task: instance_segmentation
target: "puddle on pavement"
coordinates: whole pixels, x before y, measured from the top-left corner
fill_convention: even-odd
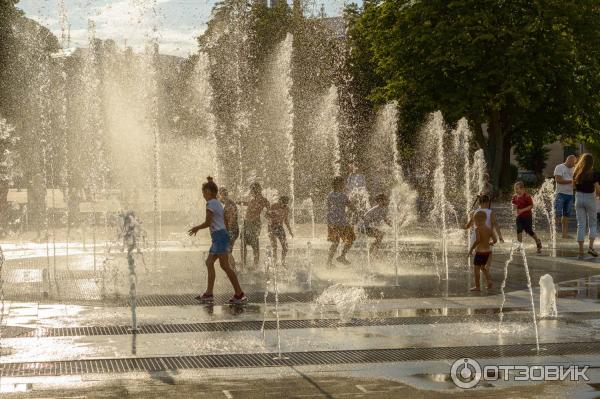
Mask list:
[[[570,281],[557,283],[557,296],[560,298],[590,299],[596,300],[600,299],[600,276],[597,275]]]
[[[17,393],[28,392],[32,390],[32,388],[33,384],[29,383],[18,383],[16,384],[0,384],[0,393]]]

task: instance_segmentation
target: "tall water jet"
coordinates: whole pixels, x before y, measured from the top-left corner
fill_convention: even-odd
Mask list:
[[[53,280],[57,290],[56,277],[55,260],[51,268],[49,233],[49,216],[47,198],[47,190],[49,186],[50,175],[50,168],[52,156],[51,113],[52,115],[51,95],[50,60],[48,54],[43,53],[37,61],[40,63],[38,78],[39,89],[36,100],[40,118],[39,147],[36,155],[41,155],[41,170],[37,170],[32,179],[33,188],[32,192],[35,193],[37,205],[41,210],[40,219],[34,222],[43,224],[46,253],[46,269],[48,274],[52,270]]]
[[[82,97],[84,104],[84,132],[85,140],[92,144],[91,152],[86,155],[85,171],[87,175],[87,187],[91,195],[90,201],[92,206],[91,215],[93,250],[93,261],[94,275],[97,271],[97,243],[96,220],[97,203],[99,199],[103,179],[104,167],[104,159],[102,151],[102,136],[103,132],[101,124],[101,106],[99,101],[100,87],[99,74],[97,68],[98,61],[96,55],[96,40],[95,25],[93,21],[88,20],[88,48],[84,59],[82,75],[83,82],[82,91]]]
[[[539,335],[537,323],[537,319],[533,295],[533,291],[530,274],[529,270],[528,263],[524,247],[523,247],[522,243],[519,243],[518,248],[520,252],[522,258],[526,276],[527,285],[530,297],[531,308],[536,342],[536,348],[539,354],[540,347],[539,344]]]
[[[499,323],[501,324],[503,320],[503,315],[504,317],[503,310],[505,305],[506,299],[505,291],[506,283],[508,275],[508,268],[514,259],[514,255],[515,251],[520,244],[516,241],[512,243],[507,260],[505,261],[504,266],[503,280],[501,284],[500,291],[501,289],[502,300],[500,308],[500,319]]]
[[[203,51],[198,54],[197,62],[194,69],[193,85],[194,99],[193,109],[201,118],[204,123],[207,136],[206,138],[209,145],[209,152],[214,170],[213,175],[215,179],[221,186],[225,183],[220,180],[220,164],[217,149],[216,124],[216,119],[212,109],[213,99],[213,91],[210,82],[210,61],[208,55]]]
[[[161,176],[160,153],[160,132],[158,122],[158,85],[157,70],[158,44],[152,40],[152,47],[147,49],[147,57],[152,60],[151,66],[151,70],[148,81],[148,96],[150,100],[148,104],[150,108],[148,113],[153,134],[153,225],[154,235],[153,239],[154,243],[153,267],[156,271],[159,260],[159,243],[161,238],[162,220],[160,199],[161,197]]]
[[[470,152],[472,133],[468,125],[468,121],[464,118],[462,118],[458,121],[456,129],[452,133],[454,140],[454,151],[462,162],[463,185],[464,207],[464,219],[467,220],[474,204],[473,203],[472,180]],[[465,241],[467,252],[470,248],[471,242],[471,231],[465,231]],[[470,258],[467,258],[466,262],[466,266],[468,270],[469,280],[471,275]],[[460,167],[458,171],[460,174]]]
[[[131,330],[135,333],[137,332],[137,315],[136,311],[137,297],[137,277],[135,267],[135,261],[133,253],[138,247],[139,224],[133,212],[129,212],[124,216],[123,237],[124,243],[127,248],[127,259],[129,271],[129,299],[131,311],[132,322],[132,326]]]
[[[294,150],[293,123],[294,116],[293,111],[293,102],[291,94],[292,83],[291,71],[291,67],[293,47],[293,37],[291,33],[287,33],[286,37],[277,47],[274,61],[272,64],[271,74],[274,87],[271,100],[273,105],[280,104],[272,109],[274,112],[271,119],[273,123],[273,131],[275,135],[279,136],[284,147],[280,149],[284,156],[290,201],[291,217],[291,225],[295,226],[295,178],[294,173],[295,169]]]
[[[398,148],[398,106],[396,102],[392,102],[387,104],[378,112],[375,124],[373,137],[375,141],[372,146],[375,150],[375,154],[371,154],[375,161],[382,162],[380,154],[387,154],[392,156],[387,156],[389,165],[385,165],[392,171],[392,177],[393,183],[390,198],[390,210],[393,227],[394,243],[394,252],[395,284],[398,285],[398,266],[400,253],[399,244],[399,232],[411,223],[416,219],[416,202],[417,196],[405,180]]]
[[[433,181],[434,189],[433,208],[431,216],[434,222],[438,222],[441,230],[441,246],[442,258],[444,263],[446,280],[450,279],[449,278],[448,241],[448,233],[447,218],[448,206],[446,194],[445,155],[444,151],[445,145],[445,124],[442,115],[440,111],[436,111],[430,118],[425,131],[430,133],[435,141],[436,163],[436,167]]]
[[[476,170],[472,170],[470,154],[470,149],[472,137],[472,133],[469,128],[468,121],[464,118],[462,118],[458,121],[456,129],[452,133],[454,140],[454,150],[458,156],[462,164],[464,205],[465,217],[466,218],[472,208],[473,204],[474,195],[472,187],[472,172],[478,173]]]
[[[4,265],[5,259],[3,251],[0,245],[0,348],[2,348],[2,338],[3,326],[2,328],[4,317],[5,311],[4,288],[4,281],[2,271]],[[0,123],[2,120],[0,118]],[[1,375],[0,380],[1,382]]]
[[[485,155],[483,149],[478,149],[473,155],[473,160],[471,176],[475,179],[476,184],[477,194],[481,194],[483,192],[487,190],[485,176],[487,172],[487,164],[485,159]]]
[[[555,192],[554,194],[554,180],[551,178],[547,178],[536,193],[533,198],[534,205],[533,210],[533,217],[535,221],[540,213],[545,217],[549,231],[551,245],[551,253],[553,257],[556,257],[557,234],[556,223]]]
[[[69,152],[68,124],[67,121],[68,103],[67,80],[67,75],[65,65],[65,61],[72,51],[69,48],[70,43],[67,10],[64,0],[59,0],[59,20],[61,29],[60,46],[59,52],[51,55],[58,61],[61,80],[59,89],[60,103],[59,124],[63,132],[62,139],[62,155],[63,159],[62,166],[60,173],[61,179],[61,184],[66,211],[65,218],[66,218],[65,261],[67,270],[69,270],[69,253],[71,226],[71,208],[69,200],[70,196],[70,175]]]
[[[341,158],[339,140],[339,119],[340,110],[338,96],[338,91],[336,86],[332,85],[322,99],[319,107],[320,111],[315,121],[315,133],[319,149],[317,150],[322,152],[324,162],[331,162],[331,168],[334,176],[340,175],[341,171]],[[322,168],[323,164],[319,163],[318,167]]]

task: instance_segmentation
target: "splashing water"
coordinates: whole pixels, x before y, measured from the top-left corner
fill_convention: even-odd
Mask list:
[[[330,160],[332,171],[334,176],[340,175],[340,169],[341,161],[339,139],[339,123],[338,119],[340,111],[337,87],[332,85],[322,99],[320,109],[321,111],[315,122],[315,135],[320,144],[319,147],[327,152],[323,159]]]
[[[0,358],[2,354],[1,348],[2,350],[2,328],[5,311],[4,288],[4,281],[2,275],[2,271],[5,260],[4,254],[2,249],[0,245]],[[1,380],[1,372],[0,374],[0,382]]]
[[[487,165],[483,149],[478,149],[473,155],[472,173],[471,174],[476,180],[477,190],[477,194],[483,193],[486,189],[486,184],[484,176],[487,170]]]
[[[266,252],[267,259],[265,265],[267,270],[266,275],[267,275],[266,279],[264,301],[264,306],[265,310],[263,314],[263,322],[261,328],[264,343],[266,339],[265,325],[267,312],[267,303],[269,276],[272,271],[273,283],[273,290],[275,298],[275,304],[274,308],[276,319],[277,350],[278,354],[274,359],[286,359],[286,357],[282,355],[281,346],[280,316],[279,313],[279,293],[277,273],[278,273],[274,259],[273,248],[268,245]]]
[[[127,247],[127,257],[129,272],[129,298],[131,310],[132,324],[131,330],[135,333],[137,330],[137,316],[136,312],[137,294],[136,286],[137,284],[137,277],[135,267],[135,261],[133,253],[137,248],[138,233],[139,229],[139,224],[133,212],[129,212],[124,219],[123,231],[124,243]]]
[[[399,285],[398,276],[398,264],[400,255],[399,238],[399,232],[415,221],[417,213],[416,207],[417,195],[404,179],[397,139],[398,135],[398,105],[395,101],[387,104],[378,112],[375,126],[374,139],[383,144],[383,148],[378,148],[377,152],[391,152],[391,168],[393,176],[394,184],[391,191],[389,208],[392,224],[394,243],[394,263],[395,285]],[[374,143],[372,147],[377,148],[380,143]]]
[[[518,246],[518,242],[516,241],[512,243],[508,258],[507,259],[504,264],[504,271],[503,280],[500,289],[501,289],[502,301],[500,308],[500,318],[499,323],[502,324],[504,313],[503,315],[503,310],[506,300],[505,290],[508,273],[508,267],[512,262],[514,258],[514,254],[515,250]]]
[[[312,291],[312,270],[313,256],[312,245],[311,241],[307,241],[306,254],[306,263],[307,273],[308,287],[309,291]]]
[[[287,33],[286,38],[277,46],[275,62],[274,61],[272,71],[276,92],[272,93],[280,108],[274,121],[274,129],[277,134],[282,136],[284,148],[280,149],[285,161],[290,203],[291,226],[295,227],[295,164],[293,126],[294,117],[293,100],[291,94],[292,84],[291,67],[293,48],[293,37],[291,33]]]
[[[265,273],[263,303],[263,321],[261,327],[261,332],[264,344],[266,341],[266,334],[265,325],[267,317],[268,311],[268,305],[267,301],[269,293],[270,274],[272,267],[273,261],[272,254],[272,250],[267,245],[266,258],[264,265],[265,269]]]
[[[534,221],[540,213],[545,217],[548,226],[550,237],[552,252],[552,256],[556,258],[556,247],[557,243],[556,224],[555,196],[554,189],[554,180],[548,177],[544,182],[533,198],[534,203],[533,212]]]
[[[533,296],[533,292],[530,275],[527,259],[523,244],[515,241],[512,245],[509,255],[504,267],[504,278],[501,287],[501,291],[503,299],[500,309],[500,316],[499,327],[500,329],[503,319],[503,310],[506,299],[504,291],[508,274],[508,265],[513,262],[515,250],[518,250],[522,258],[525,270],[528,290],[529,290],[531,307],[532,317],[536,341],[536,349],[539,354],[540,349],[539,342],[539,335],[534,301]]]
[[[535,307],[533,296],[533,292],[530,275],[526,254],[522,243],[518,247],[523,261],[526,275],[527,283],[528,290],[530,295],[531,307],[533,323],[535,331],[536,343],[536,349],[539,353],[540,348],[539,343],[539,337]]]
[[[318,308],[322,312],[323,308],[328,305],[334,305],[340,317],[341,321],[346,321],[350,320],[358,305],[368,299],[366,292],[363,287],[350,287],[339,283],[329,287],[316,299],[314,309],[313,311]]]
[[[539,286],[540,284],[540,317],[545,317],[554,318],[558,316],[556,300],[556,288],[552,276],[548,274],[544,274],[540,279]]]
[[[194,71],[193,83],[194,95],[193,111],[199,113],[205,122],[205,127],[207,131],[210,157],[214,166],[214,176],[216,181],[221,185],[225,182],[219,181],[221,176],[220,169],[220,162],[217,150],[216,123],[216,118],[213,112],[213,91],[210,82],[210,61],[208,55],[204,52],[199,52],[198,59]]]
[[[444,263],[446,280],[449,279],[448,241],[447,219],[448,205],[446,195],[445,157],[444,150],[444,140],[445,132],[444,121],[441,112],[437,111],[432,116],[428,123],[427,130],[433,133],[436,140],[436,148],[437,166],[434,172],[434,206],[431,217],[435,222],[440,222],[441,234],[441,245],[442,259]]]
[[[314,204],[311,196],[302,202],[301,207],[303,209],[307,211],[308,212],[311,224],[311,240],[314,242],[316,238],[316,230],[315,217]]]
[[[457,128],[452,133],[454,140],[454,149],[456,153],[462,155],[463,173],[464,182],[463,193],[465,201],[465,215],[468,215],[472,205],[474,195],[471,187],[472,185],[472,178],[471,174],[472,170],[470,158],[470,148],[472,136],[472,133],[468,126],[468,122],[464,117],[458,121]]]
[[[471,174],[472,170],[470,158],[470,150],[472,135],[472,133],[468,126],[468,122],[464,117],[458,121],[457,128],[452,133],[454,140],[454,151],[458,154],[462,155],[464,186],[463,188],[465,220],[468,219],[470,211],[473,205],[472,178]],[[470,248],[471,241],[470,237],[470,233],[467,229],[465,233],[465,241],[467,252]],[[466,267],[471,274],[470,261],[470,256],[466,262]]]

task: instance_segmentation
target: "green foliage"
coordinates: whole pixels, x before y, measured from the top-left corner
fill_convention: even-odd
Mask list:
[[[522,141],[519,136],[514,147],[515,156],[519,164],[523,168],[534,172],[539,183],[544,180],[543,172],[546,166],[549,150],[545,147],[543,142],[537,141],[532,141],[525,139],[527,141]]]
[[[377,102],[397,100],[400,106],[403,127],[414,131],[430,111],[441,110],[448,121],[455,121],[464,115],[469,119],[480,147],[485,148],[495,184],[508,179],[508,153],[516,135],[525,136],[537,143],[548,143],[558,138],[575,135],[598,138],[600,134],[600,31],[597,22],[600,18],[600,3],[594,0],[573,1],[551,0],[547,1],[449,0],[416,1],[410,0],[383,0],[365,3],[363,12],[354,19],[351,40],[364,66],[374,65],[373,74],[384,82],[370,85],[370,98]],[[365,77],[369,72],[364,68],[358,71],[361,82],[377,80]],[[483,133],[481,123],[488,123],[488,138]]]

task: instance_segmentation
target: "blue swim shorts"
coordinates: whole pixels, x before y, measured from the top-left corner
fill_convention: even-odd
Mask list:
[[[556,194],[555,203],[556,217],[570,217],[574,201],[574,195],[572,195],[561,193]]]
[[[210,254],[218,255],[219,254],[227,254],[229,251],[229,232],[225,229],[221,229],[223,230],[211,231],[211,236],[212,244],[209,251]]]

